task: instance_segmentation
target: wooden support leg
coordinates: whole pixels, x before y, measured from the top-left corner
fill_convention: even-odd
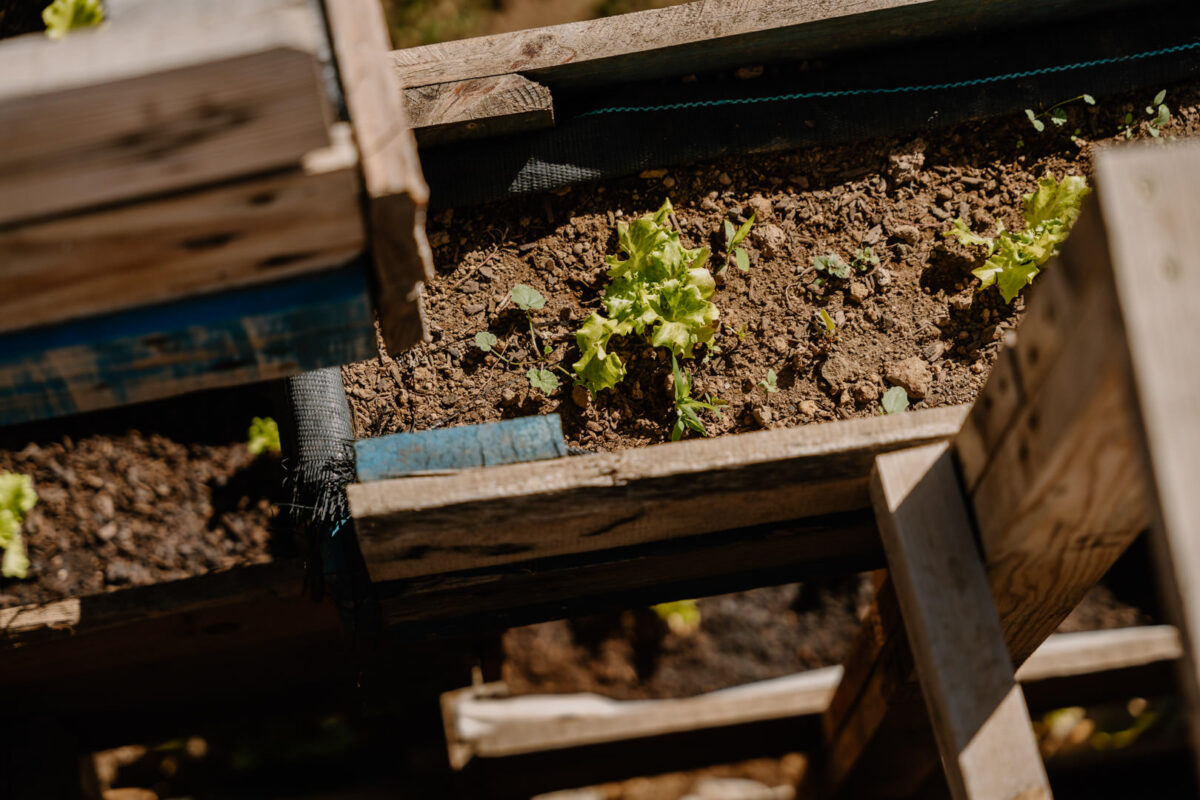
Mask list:
[[[1184,639],[1182,686],[1189,697],[1193,747],[1200,751],[1200,664],[1195,647],[1200,640],[1200,506],[1195,495],[1200,482],[1200,224],[1200,148],[1192,143],[1176,147],[1126,149],[1104,155],[1097,163],[1098,190],[1106,212],[1114,278],[1125,327],[1133,381],[1144,436],[1147,471],[1153,476],[1156,519],[1155,532],[1166,604]]]
[[[1021,690],[1014,680],[1013,670],[948,445],[943,443],[878,456],[871,487],[880,532],[949,786],[954,800],[1001,800],[1049,798],[1050,791]]]

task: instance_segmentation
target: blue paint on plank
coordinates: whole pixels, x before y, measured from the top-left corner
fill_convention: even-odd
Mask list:
[[[426,472],[446,471],[565,457],[568,453],[563,436],[561,418],[557,413],[460,427],[396,434],[360,440],[356,444],[357,472],[360,483]]]
[[[365,264],[360,259],[348,266],[283,281],[0,335],[0,426],[163,397],[192,389],[232,385],[369,358],[376,351]]]

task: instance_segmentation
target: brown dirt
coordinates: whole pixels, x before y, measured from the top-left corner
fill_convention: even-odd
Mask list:
[[[1006,306],[994,290],[977,292],[969,270],[984,260],[981,247],[969,252],[941,235],[958,214],[968,218],[978,232],[989,232],[997,222],[1021,229],[1021,198],[1043,174],[1088,174],[1095,146],[1112,141],[1127,108],[1143,115],[1144,98],[1127,97],[1071,106],[1068,129],[1082,128],[1078,141],[1051,127],[1039,136],[1022,117],[962,126],[914,140],[886,140],[741,158],[570,189],[497,205],[446,211],[431,219],[429,231],[438,273],[426,295],[433,343],[345,368],[344,376],[360,437],[558,411],[570,444],[604,451],[666,441],[675,419],[668,387],[670,360],[630,335],[617,347],[630,371],[623,383],[579,407],[566,380],[549,398],[530,388],[523,373],[474,347],[476,332],[491,331],[509,359],[535,361],[524,316],[507,297],[514,284],[526,283],[546,295],[546,308],[533,313],[539,336],[554,346],[549,361],[568,369],[578,357],[573,331],[599,306],[606,279],[603,258],[616,252],[615,222],[654,210],[670,196],[685,245],[719,248],[723,220],[742,221],[755,209],[759,219],[747,243],[752,267],[745,275],[732,268],[713,298],[722,314],[717,346],[690,363],[697,395],[709,392],[730,403],[722,421],[709,420],[714,435],[878,414],[890,367],[904,361],[929,370],[931,381],[925,398],[911,398],[915,408],[970,402],[984,381],[1005,332],[1017,322],[1023,301]],[[815,287],[810,267],[815,256],[834,252],[846,261],[864,244],[872,247],[883,263],[868,275]],[[1164,133],[1180,136],[1200,131],[1200,92],[1190,87],[1167,94],[1175,114]],[[816,322],[817,309],[825,309],[839,323],[837,342],[829,343]],[[780,390],[768,399],[757,384],[775,369]]]
[[[242,565],[270,561],[275,550],[290,548],[288,536],[276,536],[275,506],[282,489],[282,471],[278,456],[253,457],[246,451],[246,430],[252,416],[268,413],[270,406],[262,389],[208,394],[0,431],[0,470],[31,475],[39,499],[22,526],[31,563],[27,580],[0,579],[0,607],[47,601],[172,580]]]

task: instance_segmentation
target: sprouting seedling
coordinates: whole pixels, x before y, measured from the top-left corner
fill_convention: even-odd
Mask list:
[[[768,369],[765,379],[758,382],[758,386],[762,388],[768,399],[770,395],[778,392],[777,375],[774,369]]]
[[[1068,117],[1065,107],[1074,102],[1082,101],[1088,105],[1096,105],[1094,97],[1087,93],[1058,103],[1041,113],[1037,113],[1031,108],[1025,109],[1025,114],[1037,132],[1043,132],[1046,126],[1042,118],[1048,119],[1055,127],[1060,128],[1067,123]]]
[[[817,313],[817,317],[819,321],[824,327],[824,335],[828,341],[833,342],[837,340],[838,336],[838,328],[836,323],[824,308],[820,308]]]
[[[743,324],[738,328],[734,332],[738,339],[739,343],[743,343],[747,334],[747,324]]]
[[[0,550],[3,550],[3,556],[0,560],[0,573],[5,577],[22,579],[27,576],[29,562],[20,529],[27,513],[36,505],[38,498],[29,476],[5,472],[0,472]]]
[[[280,433],[276,421],[270,417],[254,417],[248,430],[247,451],[253,455],[259,455],[265,452],[272,452],[277,453],[281,451]]]
[[[569,378],[570,374],[561,365],[549,363],[549,358],[553,351],[553,347],[540,341],[535,326],[532,312],[536,309],[544,308],[546,303],[545,297],[535,289],[523,284],[516,284],[510,291],[510,297],[515,305],[525,313],[534,361],[519,362],[506,356],[497,347],[499,339],[489,331],[479,331],[474,338],[475,344],[482,352],[491,354],[501,361],[515,368],[528,368],[525,375],[531,387],[548,396],[558,389],[560,382],[554,371],[560,372]]]
[[[905,411],[909,405],[909,400],[906,390],[898,386],[894,386],[885,392],[882,398],[882,405],[883,411],[887,414],[893,414]]]
[[[1169,108],[1165,104],[1166,90],[1160,90],[1153,100],[1152,104],[1146,108],[1146,113],[1154,118],[1148,123],[1147,128],[1148,132],[1155,138],[1159,138],[1161,134],[1160,129],[1168,123],[1171,117]]]
[[[726,241],[724,252],[727,259],[718,272],[723,272],[728,266],[731,260],[735,263],[739,270],[745,272],[749,271],[749,259],[746,250],[739,246],[749,232],[756,218],[756,212],[753,212],[750,217],[740,228],[736,228],[728,219],[724,221],[724,230]]]
[[[104,11],[100,0],[55,0],[42,11],[42,19],[46,27],[47,37],[54,39],[58,39],[77,29],[99,25],[104,19]]]
[[[878,256],[874,253],[872,248],[868,246],[859,249],[855,251],[851,264],[852,268],[861,273],[866,273],[879,266],[880,260]]]
[[[680,368],[676,357],[672,353],[672,366],[674,381],[674,405],[676,413],[676,421],[671,436],[672,442],[681,439],[685,429],[690,429],[703,436],[708,436],[707,428],[699,417],[698,410],[708,410],[714,412],[719,420],[722,416],[721,407],[728,404],[724,401],[706,394],[702,401],[691,397],[691,382],[686,372]]]
[[[850,266],[841,260],[839,256],[833,253],[814,257],[812,264],[814,269],[828,277],[843,279],[847,279],[850,274]],[[823,283],[825,279],[819,277],[818,282]]]

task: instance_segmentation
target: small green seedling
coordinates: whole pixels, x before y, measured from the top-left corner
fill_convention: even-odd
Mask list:
[[[747,325],[743,324],[737,329],[734,332],[738,339],[740,343],[744,342],[745,338],[747,334]]]
[[[526,374],[527,379],[532,387],[539,390],[548,396],[558,389],[559,385],[559,381],[556,375],[550,370],[543,368],[530,368]]]
[[[906,392],[902,387],[894,386],[884,393],[882,400],[882,405],[883,409],[886,414],[893,414],[905,411],[909,406],[909,399]]]
[[[824,308],[817,310],[817,319],[823,325],[825,338],[830,342],[835,342],[838,338],[838,328],[836,323]]]
[[[253,455],[258,455],[267,452],[277,453],[281,451],[280,435],[276,421],[270,417],[254,417],[248,431],[247,450]]]
[[[1061,102],[1055,105],[1039,114],[1030,108],[1025,109],[1025,114],[1036,131],[1043,132],[1046,126],[1042,118],[1048,119],[1056,128],[1060,128],[1067,123],[1068,117],[1065,107],[1070,104],[1081,100],[1088,105],[1095,105],[1096,101],[1091,95],[1086,93],[1079,96]]]
[[[535,289],[523,284],[516,284],[510,291],[510,296],[516,306],[527,313],[534,309],[540,309],[544,307],[546,302],[544,296]]]
[[[475,334],[474,340],[478,348],[485,353],[493,351],[498,342],[498,338],[493,334],[487,331],[482,331]]]
[[[651,607],[656,614],[669,628],[675,635],[686,636],[691,635],[700,627],[701,619],[701,613],[695,600],[682,600],[658,604]]]
[[[841,260],[839,256],[835,254],[828,254],[814,257],[812,264],[814,269],[818,272],[832,278],[847,279],[850,275],[850,266]]]
[[[740,228],[736,228],[728,219],[724,223],[724,231],[726,240],[725,249],[726,261],[717,272],[723,272],[728,266],[731,260],[735,263],[739,270],[745,272],[749,271],[749,259],[746,250],[739,246],[749,232],[756,218],[756,211]]]
[[[1150,118],[1146,124],[1146,128],[1152,137],[1157,139],[1161,137],[1161,130],[1171,119],[1170,108],[1165,104],[1166,90],[1160,90],[1155,96],[1150,104],[1145,108],[1145,112]],[[1127,112],[1125,116],[1121,127],[1118,132],[1123,133],[1126,140],[1133,139],[1136,133],[1137,125],[1133,112]]]
[[[687,374],[679,366],[677,358],[672,353],[672,366],[674,381],[674,403],[677,419],[671,435],[671,441],[677,441],[681,439],[685,429],[690,429],[703,436],[708,437],[707,429],[698,414],[698,410],[708,410],[714,412],[719,420],[722,416],[721,407],[727,405],[725,401],[706,395],[702,401],[691,397],[691,382]]]
[[[880,260],[878,256],[874,253],[872,248],[868,246],[855,251],[851,264],[854,270],[861,273],[866,273],[879,266]]]
[[[77,29],[95,26],[103,22],[104,14],[101,0],[55,0],[42,11],[42,18],[46,28],[46,33],[49,38],[58,39]]]
[[[482,352],[491,354],[501,361],[515,368],[528,368],[525,375],[531,387],[548,396],[559,388],[560,382],[554,371],[560,372],[568,377],[572,377],[561,365],[549,363],[549,358],[553,351],[553,346],[539,341],[531,311],[545,307],[546,299],[539,291],[523,284],[517,284],[510,291],[510,297],[515,305],[525,313],[534,360],[520,362],[505,356],[501,349],[497,349],[499,339],[489,331],[481,331],[475,334],[474,340],[476,345]]]
[[[0,572],[4,577],[22,579],[27,576],[29,562],[21,532],[21,528],[27,513],[36,505],[38,498],[29,476],[5,472],[0,472],[0,547],[3,551],[3,556],[0,560]]]
[[[778,392],[777,379],[777,374],[773,369],[769,369],[764,380],[759,381],[758,386],[762,388],[767,396]]]

